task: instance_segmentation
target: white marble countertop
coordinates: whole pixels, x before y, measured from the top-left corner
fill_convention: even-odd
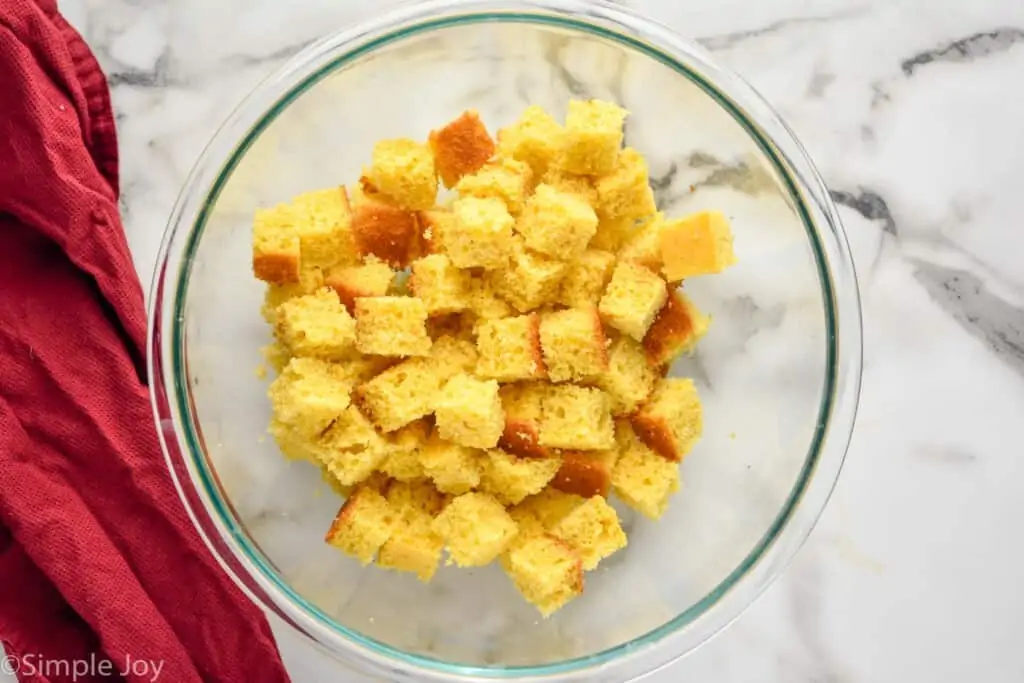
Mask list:
[[[1024,517],[1024,449],[1014,421],[1024,415],[1024,236],[1018,204],[1024,174],[1024,3],[1004,0],[830,0],[745,2],[741,0],[622,0],[703,41],[723,62],[741,72],[783,114],[807,148],[838,199],[859,269],[865,320],[865,369],[860,416],[844,472],[829,507],[814,534],[784,576],[734,625],[686,660],[650,680],[731,683],[1024,681],[1024,592],[1018,589],[1024,555],[1018,524]],[[61,7],[90,43],[110,77],[121,140],[124,218],[133,254],[147,286],[166,218],[190,165],[226,113],[252,85],[306,43],[388,3],[370,1],[180,0],[62,0]],[[279,628],[282,651],[297,682],[334,681],[320,655]]]

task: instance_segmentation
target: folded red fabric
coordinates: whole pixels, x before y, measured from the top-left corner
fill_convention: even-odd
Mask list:
[[[145,317],[142,291],[129,254],[118,212],[117,147],[108,91],[103,74],[84,42],[59,14],[53,0],[0,0],[0,559],[0,637],[10,657],[5,666],[20,669],[21,681],[131,681],[275,683],[288,680],[265,619],[223,572],[200,540],[175,492],[159,448],[145,383]]]

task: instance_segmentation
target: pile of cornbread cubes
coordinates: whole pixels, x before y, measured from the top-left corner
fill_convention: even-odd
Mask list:
[[[583,592],[584,574],[628,543],[609,495],[657,520],[680,485],[678,465],[702,433],[702,407],[691,379],[665,377],[675,356],[691,350],[710,322],[678,287],[682,279],[719,272],[734,261],[731,232],[723,214],[707,211],[673,219],[657,212],[644,157],[622,144],[626,110],[605,101],[570,101],[564,126],[535,105],[493,139],[475,111],[467,111],[420,142],[405,138],[379,141],[358,183],[310,192],[255,215],[253,270],[268,286],[263,313],[275,332],[266,356],[279,374],[268,391],[274,412],[270,430],[286,457],[311,461],[345,500],[325,540],[363,563],[412,573],[429,582],[446,552],[448,564],[476,568],[497,560],[525,598],[547,616]]]

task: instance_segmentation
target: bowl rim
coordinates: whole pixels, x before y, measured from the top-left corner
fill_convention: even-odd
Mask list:
[[[158,257],[150,295],[148,358],[151,396],[162,448],[178,493],[202,538],[233,581],[258,605],[274,613],[339,659],[364,672],[407,680],[606,680],[627,681],[661,668],[692,651],[740,615],[780,573],[813,528],[827,502],[842,467],[856,415],[862,362],[861,313],[853,261],[839,217],[824,183],[797,139],[765,100],[740,77],[719,66],[703,49],[663,26],[604,0],[430,0],[396,9],[380,17],[312,44],[256,87],[219,128],[189,174],[170,217]],[[486,22],[540,24],[602,38],[661,62],[702,89],[743,128],[775,168],[809,237],[821,285],[827,334],[826,369],[817,426],[800,473],[780,512],[758,543],[712,591],[671,620],[637,638],[593,654],[542,665],[505,667],[459,664],[405,652],[335,622],[288,586],[244,531],[206,458],[204,442],[190,397],[184,319],[191,265],[210,211],[238,163],[258,137],[294,99],[339,68],[383,46],[431,31]]]

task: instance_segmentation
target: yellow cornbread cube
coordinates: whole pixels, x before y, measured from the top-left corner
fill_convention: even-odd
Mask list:
[[[368,487],[359,487],[344,503],[325,537],[327,543],[358,559],[362,565],[368,565],[394,531],[398,518],[384,497],[378,492]]]
[[[378,467],[381,472],[399,483],[416,481],[425,477],[424,469],[419,456],[420,448],[429,436],[430,429],[425,420],[420,419],[412,422],[387,436],[385,450],[386,454]]]
[[[427,358],[411,358],[391,367],[358,387],[356,393],[360,403],[380,429],[385,432],[392,432],[432,412],[442,383]]]
[[[402,208],[417,210],[425,210],[433,207],[436,199],[437,191],[437,180],[433,154],[427,145],[405,138],[382,140],[374,146],[371,166],[365,174],[376,189]]]
[[[394,278],[395,273],[387,264],[371,256],[364,263],[355,265],[339,266],[330,270],[323,279],[324,284],[334,290],[341,302],[351,314],[355,312],[355,299],[362,297],[379,297],[387,294]]]
[[[619,442],[620,454],[612,473],[612,487],[618,498],[631,507],[652,520],[658,520],[667,509],[669,498],[680,489],[679,468],[677,464],[654,453],[636,437],[628,421],[620,421],[616,426],[617,438]]]
[[[421,514],[431,517],[436,516],[443,508],[447,502],[447,497],[435,488],[430,481],[423,479],[407,482],[393,481],[388,484],[386,490],[386,496],[388,501],[404,520]]]
[[[560,467],[560,461],[556,458],[520,458],[496,448],[487,452],[480,488],[484,492],[492,495],[504,505],[516,505],[528,496],[538,493],[554,478]]]
[[[427,308],[420,299],[402,296],[358,297],[355,304],[356,334],[356,347],[361,353],[388,356],[426,356],[430,353],[431,341],[426,329]]]
[[[489,272],[488,276],[498,294],[521,312],[527,312],[554,300],[558,293],[560,284],[567,268],[566,263],[531,251],[526,248],[521,237],[517,235],[513,239],[509,262],[506,266]]]
[[[437,337],[431,348],[430,365],[433,373],[443,382],[460,373],[472,373],[477,366],[478,360],[478,354],[476,346],[469,340],[444,334]]]
[[[639,405],[649,397],[658,378],[658,374],[648,360],[644,347],[629,337],[621,336],[612,342],[608,353],[609,359],[608,370],[598,379],[598,384],[610,397],[612,404],[613,415],[627,415],[635,411]]]
[[[545,618],[582,593],[584,584],[582,562],[578,553],[565,541],[549,535],[544,534],[532,537],[510,549],[502,563],[506,571],[523,597],[537,608]]]
[[[668,296],[665,281],[648,269],[633,263],[624,262],[617,265],[598,307],[601,319],[610,326],[638,341],[642,341],[652,323],[666,301]]]
[[[632,262],[642,266],[656,273],[661,273],[663,264],[661,253],[661,233],[667,223],[661,214],[655,214],[654,216],[639,222],[638,226],[632,231],[632,235],[620,248],[618,256],[620,262]]]
[[[696,306],[682,291],[670,287],[667,301],[659,312],[643,340],[643,347],[650,365],[657,367],[665,366],[681,354],[692,350],[700,338],[706,334],[710,324],[710,317],[702,313]]]
[[[352,386],[343,373],[331,363],[315,358],[293,358],[285,368],[281,375],[272,382],[268,390],[275,418],[302,437],[311,437],[320,433],[348,408]]]
[[[332,289],[324,288],[314,293],[293,298],[280,305],[277,311],[276,333],[278,338],[294,356],[309,356],[332,360],[344,359],[355,351],[355,321],[341,303]]]
[[[702,407],[693,380],[688,378],[665,378],[658,381],[650,397],[631,418],[633,428],[638,438],[657,454],[674,462],[681,461],[700,437],[702,432]]]
[[[460,197],[496,198],[502,201],[511,215],[516,216],[522,212],[532,187],[533,172],[527,163],[513,158],[507,158],[489,162],[473,174],[464,176],[454,188]]]
[[[444,234],[455,219],[450,209],[433,209],[432,210],[417,212],[417,222],[421,230],[420,237],[420,242],[424,253],[429,254],[444,253]]]
[[[584,502],[585,498],[548,487],[537,494],[528,497],[509,511],[515,512],[517,519],[529,515],[538,521],[544,531],[550,531],[562,519],[578,506]]]
[[[554,385],[543,395],[540,428],[540,443],[547,446],[575,450],[608,450],[614,446],[614,428],[610,410],[610,401],[605,393],[599,389],[572,385]]]
[[[318,266],[305,266],[300,269],[298,282],[283,284],[268,284],[265,292],[264,301],[261,309],[261,313],[265,321],[272,325],[277,323],[277,310],[280,305],[294,298],[313,293],[322,288],[325,284],[323,270]]]
[[[432,526],[433,530],[442,537],[449,554],[448,563],[464,567],[486,566],[501,554],[517,535],[518,527],[501,504],[492,496],[483,493],[471,492],[455,497],[435,519]]]
[[[558,298],[559,303],[571,308],[581,308],[597,305],[610,279],[615,263],[614,253],[588,248],[571,263],[562,281]]]
[[[350,406],[316,442],[312,447],[316,460],[327,468],[341,485],[355,485],[369,478],[385,459],[388,453],[385,440],[374,430],[372,425],[356,406]]]
[[[499,393],[505,413],[505,427],[499,443],[499,447],[518,456],[536,458],[547,458],[550,454],[549,449],[539,443],[539,432],[542,407],[542,399],[548,385],[538,382],[522,382],[515,384],[509,384],[502,387]]]
[[[667,222],[660,233],[660,255],[664,265],[664,274],[671,283],[694,276],[718,273],[736,262],[733,246],[733,238],[727,218],[719,211],[704,211],[693,215]]]
[[[561,152],[563,129],[543,108],[534,105],[526,108],[517,122],[498,131],[498,150],[501,155],[526,162],[532,169],[536,177],[540,177],[558,158]]]
[[[632,218],[637,219],[652,215],[657,211],[653,191],[649,183],[647,163],[641,154],[632,148],[626,148],[620,152],[614,169],[609,173],[598,178],[594,183],[598,198],[595,209],[603,218],[614,219]]]
[[[484,465],[482,452],[443,440],[436,432],[420,449],[420,460],[426,476],[430,478],[438,490],[447,494],[458,495],[468,492],[479,485]]]
[[[501,199],[491,198],[465,197],[455,201],[452,207],[453,219],[444,231],[444,250],[457,268],[471,268],[476,267],[490,269],[501,267],[507,262],[512,240],[514,221]]]
[[[607,345],[600,319],[596,307],[590,307],[568,309],[542,314],[540,326],[540,337],[544,362],[550,382],[583,381],[599,377],[607,368]]]
[[[527,201],[526,206],[516,222],[516,229],[523,237],[527,247],[543,254],[566,260],[573,258],[582,252],[596,233],[598,220],[593,208],[579,196],[561,191],[549,185],[541,184]]]
[[[492,277],[474,277],[471,296],[471,310],[476,319],[485,320],[500,319],[514,314],[512,307],[496,291]]]
[[[598,194],[592,178],[582,175],[576,175],[552,166],[541,178],[539,184],[546,184],[564,193],[576,195],[596,210],[598,199]]]
[[[296,223],[297,217],[292,206],[285,204],[280,204],[266,209],[257,209],[254,216],[252,238],[253,242],[252,265],[255,277],[266,282],[282,285],[300,282],[301,254],[300,241]]]
[[[615,104],[598,100],[571,100],[568,105],[560,166],[569,172],[584,175],[603,175],[613,172],[623,139],[623,126],[628,112]]]
[[[498,392],[498,383],[493,380],[481,380],[463,372],[454,376],[447,382],[436,399],[434,410],[437,429],[440,437],[467,447],[486,449],[495,447],[504,429],[504,414]]]
[[[599,217],[597,230],[588,248],[617,253],[638,234],[637,220],[633,218],[608,219]]]
[[[522,316],[481,322],[477,330],[478,360],[475,370],[478,377],[505,382],[542,378],[546,375],[540,343],[539,328],[540,318],[536,313]]]
[[[399,522],[389,538],[380,549],[377,564],[382,567],[415,574],[420,581],[429,582],[436,572],[443,551],[444,541],[433,529],[433,519],[428,515],[419,513]]]
[[[595,569],[600,561],[626,546],[627,540],[615,511],[602,496],[594,496],[573,509],[554,526],[551,533],[569,543],[581,555],[583,570],[588,571]]]
[[[432,254],[413,262],[409,282],[410,290],[414,296],[420,299],[426,307],[428,315],[432,316],[464,311],[471,306],[472,279],[469,273],[455,267],[445,254]]]
[[[295,214],[296,227],[300,241],[303,265],[316,265],[326,268],[342,263],[354,263],[357,259],[352,230],[352,215],[346,189],[342,187],[335,187],[305,193],[295,197],[292,203]]]

